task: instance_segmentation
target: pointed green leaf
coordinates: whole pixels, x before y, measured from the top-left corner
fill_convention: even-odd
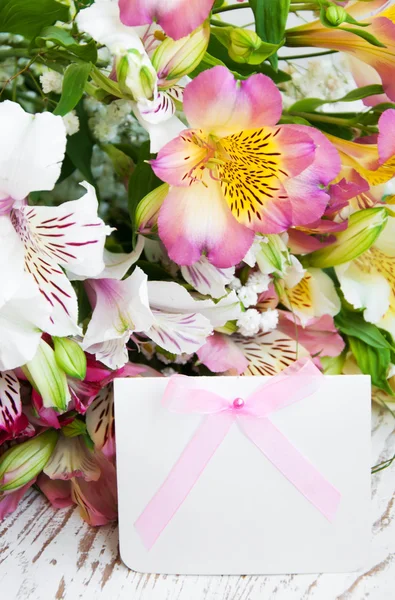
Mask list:
[[[65,116],[69,112],[74,109],[84,94],[85,87],[92,67],[91,63],[72,63],[67,68],[64,76],[61,97],[57,106],[54,111],[55,115]]]

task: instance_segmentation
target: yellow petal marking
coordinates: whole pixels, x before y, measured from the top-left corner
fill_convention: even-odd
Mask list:
[[[281,129],[270,131],[262,129],[247,130],[221,139],[217,146],[216,158],[218,159],[217,172],[224,196],[233,214],[238,221],[248,226],[255,222],[262,220],[261,214],[262,208],[268,201],[274,199],[287,200],[287,195],[280,181],[289,175],[281,168],[281,153],[275,139],[274,139]]]

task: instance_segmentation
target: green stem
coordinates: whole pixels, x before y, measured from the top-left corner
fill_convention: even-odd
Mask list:
[[[243,8],[247,8],[251,7],[250,3],[246,1],[246,3],[239,4],[241,3],[228,5],[227,6],[221,7],[214,9],[213,8],[212,14],[216,14],[229,11]]]
[[[32,54],[32,52],[24,48],[8,48],[6,49],[0,49],[0,60],[4,60],[11,57],[19,58],[23,57],[30,58]]]
[[[317,9],[318,7],[316,3],[310,3],[300,4],[300,3],[293,6],[291,5],[289,9],[289,12],[310,11],[318,10]]]
[[[334,54],[338,52],[337,50],[327,50],[329,51],[325,51],[313,54],[310,53],[297,55],[287,56],[278,56],[278,60],[292,60],[306,58],[312,58],[327,55]]]
[[[350,122],[350,120],[343,119],[322,114],[311,113],[307,112],[291,111],[290,116],[297,116],[305,119],[311,121],[315,121],[345,126],[355,125],[355,123]]]
[[[210,19],[211,26],[212,25],[220,27],[233,27],[235,26],[230,23],[215,19]]]

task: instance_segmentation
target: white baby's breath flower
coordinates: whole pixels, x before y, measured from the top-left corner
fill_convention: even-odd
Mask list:
[[[228,286],[231,290],[235,290],[235,291],[239,290],[242,286],[242,284],[239,278],[235,277],[229,282]]]
[[[238,331],[242,336],[249,337],[253,336],[259,332],[261,323],[261,315],[258,310],[254,309],[249,309],[243,313],[240,317],[237,322]]]
[[[44,94],[47,94],[53,92],[60,95],[62,91],[63,77],[60,73],[56,72],[57,71],[48,70],[40,76],[40,81]]]
[[[258,298],[258,294],[251,288],[247,286],[242,286],[237,292],[238,297],[240,301],[241,301],[245,308],[248,308],[257,304]]]
[[[246,286],[251,289],[258,294],[268,290],[271,280],[269,276],[259,271],[252,273],[249,277],[247,281]]]
[[[263,333],[267,333],[276,329],[277,325],[278,325],[279,315],[278,311],[275,309],[267,309],[266,311],[260,314],[260,328]]]
[[[73,110],[67,114],[63,117],[63,121],[65,125],[67,135],[71,136],[78,132],[80,128],[79,118],[78,117],[75,110]]]

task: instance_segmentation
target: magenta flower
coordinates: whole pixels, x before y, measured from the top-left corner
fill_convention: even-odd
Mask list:
[[[281,94],[269,78],[261,74],[254,75],[244,82],[236,81],[231,73],[224,67],[219,66],[202,73],[186,87],[184,95],[184,111],[191,128],[184,131],[161,150],[152,165],[156,175],[171,186],[160,211],[158,220],[159,234],[168,251],[170,258],[181,265],[190,265],[197,262],[203,254],[217,267],[230,267],[242,260],[253,241],[254,233],[279,233],[291,227],[313,222],[323,216],[329,197],[324,188],[339,173],[340,163],[337,151],[320,132],[310,127],[298,125],[276,125],[282,113]]]

